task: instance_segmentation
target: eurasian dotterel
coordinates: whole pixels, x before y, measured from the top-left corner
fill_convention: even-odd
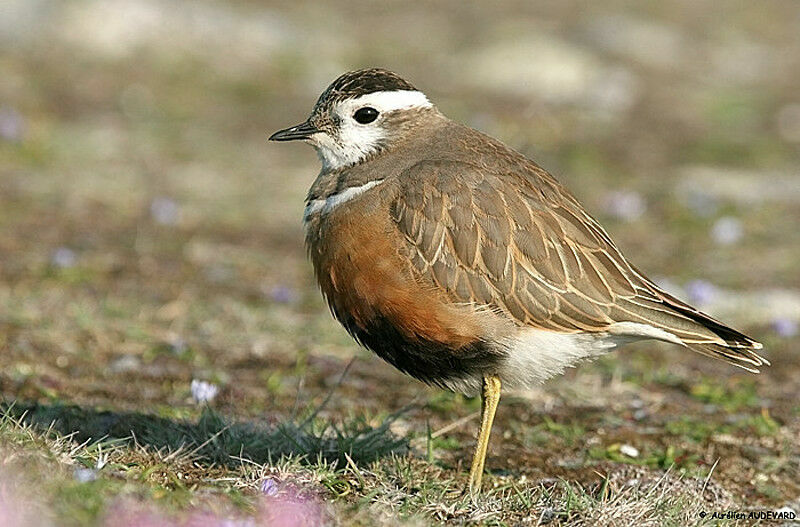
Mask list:
[[[667,341],[754,372],[769,362],[758,354],[761,344],[664,292],[626,259],[603,228],[560,183],[536,163],[497,140],[445,117],[422,92],[394,73],[379,68],[344,73],[321,94],[307,121],[271,135],[273,141],[302,140],[314,146],[323,166],[308,193],[304,215],[305,241],[320,287],[335,317],[357,341],[402,371],[429,384],[482,397],[482,418],[470,474],[469,489],[474,495],[480,488],[491,426],[502,386],[519,388],[539,384],[582,361],[605,354],[620,345],[647,338]]]

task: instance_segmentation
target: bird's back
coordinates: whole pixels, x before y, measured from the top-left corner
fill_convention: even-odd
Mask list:
[[[414,145],[419,161],[399,173],[390,212],[406,243],[418,275],[446,293],[453,302],[491,308],[522,326],[563,333],[600,333],[632,338],[653,338],[673,342],[752,370],[767,362],[753,351],[762,347],[753,340],[664,292],[626,260],[605,230],[583,208],[570,192],[538,165],[498,141],[466,127],[448,121],[424,146]]]

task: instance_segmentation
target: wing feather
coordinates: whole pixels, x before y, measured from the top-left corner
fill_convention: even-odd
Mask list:
[[[606,232],[561,185],[531,161],[521,173],[518,164],[492,167],[447,160],[421,161],[401,175],[391,208],[393,219],[412,255],[412,262],[419,275],[444,289],[454,300],[503,312],[516,324],[563,332],[606,332],[618,323],[629,322],[648,325],[664,331],[699,352],[714,355],[734,363],[744,360],[751,367],[767,363],[750,349],[758,349],[760,344],[666,294],[628,263]]]

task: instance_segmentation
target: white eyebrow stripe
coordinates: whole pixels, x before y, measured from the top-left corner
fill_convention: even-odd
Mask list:
[[[380,111],[387,112],[403,109],[412,108],[424,108],[431,107],[432,103],[428,99],[421,91],[402,90],[394,91],[382,91],[370,93],[353,99],[349,101],[354,107],[373,106]]]
[[[329,196],[325,199],[315,199],[308,202],[305,209],[303,219],[304,223],[307,222],[310,216],[318,212],[322,214],[326,214],[330,212],[335,208],[343,203],[351,200],[361,194],[383,182],[385,180],[374,180],[366,183],[362,185],[348,188],[336,194]]]

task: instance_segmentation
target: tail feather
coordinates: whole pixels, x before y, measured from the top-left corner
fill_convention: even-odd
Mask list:
[[[731,348],[723,345],[703,343],[704,344],[684,343],[688,348],[703,355],[723,360],[728,363],[753,373],[760,373],[760,366],[769,366],[770,364],[768,360],[750,349],[736,348]]]
[[[770,365],[769,361],[756,352],[763,348],[762,344],[685,303],[662,290],[645,278],[648,291],[658,299],[637,298],[637,302],[628,302],[624,310],[638,318],[644,320],[674,336],[685,346],[694,351],[707,356],[720,359],[751,372],[758,373],[760,367]]]
[[[665,302],[674,310],[696,322],[712,332],[724,341],[728,347],[734,348],[751,349],[762,349],[762,344],[734,329],[725,325],[706,314],[695,309],[663,292]]]

